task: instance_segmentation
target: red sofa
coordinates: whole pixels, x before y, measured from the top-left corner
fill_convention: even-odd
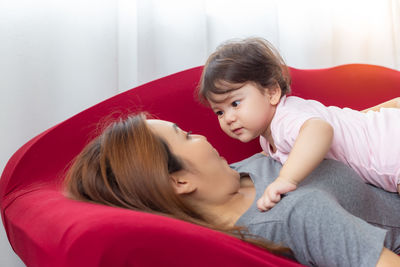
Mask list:
[[[182,128],[204,135],[230,163],[261,151],[257,140],[249,144],[243,144],[226,136],[219,128],[216,117],[212,112],[195,101],[194,90],[197,86],[202,68],[196,67],[140,86],[106,100],[45,131],[31,140],[19,149],[10,159],[1,176],[0,185],[1,216],[12,248],[27,266],[212,266],[296,266],[297,264],[278,257],[244,242],[217,232],[184,222],[168,218],[122,209],[74,201],[66,198],[61,191],[60,187],[66,167],[87,142],[96,135],[96,125],[107,117],[139,110],[146,110],[162,119],[177,122]],[[318,99],[327,105],[349,106],[358,109],[364,109],[400,95],[400,72],[382,67],[370,65],[353,64],[318,70],[303,70],[291,68],[293,94],[306,98]]]

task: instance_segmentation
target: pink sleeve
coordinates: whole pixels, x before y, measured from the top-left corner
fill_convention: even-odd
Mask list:
[[[300,129],[304,123],[308,120],[312,118],[322,118],[320,114],[304,106],[307,104],[303,101],[299,103],[298,101],[286,101],[286,103],[280,107],[277,111],[271,124],[271,129],[272,135],[275,145],[277,149],[276,156],[282,164],[286,161],[289,154],[298,136]]]

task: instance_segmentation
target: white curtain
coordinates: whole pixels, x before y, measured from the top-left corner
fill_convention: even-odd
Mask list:
[[[21,0],[0,0],[0,123],[1,127],[0,146],[0,171],[4,167],[13,152],[35,135],[88,107],[115,94],[152,80],[179,71],[204,64],[207,57],[220,43],[228,39],[252,36],[260,36],[269,40],[278,48],[288,65],[299,68],[322,68],[349,63],[366,63],[380,65],[400,70],[400,0],[230,0]],[[3,230],[0,230],[0,266],[22,266],[20,262],[11,251]]]
[[[119,70],[135,70],[128,73],[119,73],[119,91],[125,90],[137,85],[189,67],[203,64],[208,55],[222,42],[228,39],[255,36],[265,37],[278,48],[288,65],[299,68],[322,68],[349,63],[364,63],[380,65],[400,70],[400,0],[238,0],[234,1],[222,0],[168,0],[142,0],[136,2],[136,16],[133,20],[130,12],[120,13],[119,18],[127,17],[131,19],[130,23],[122,24],[125,28],[119,31],[120,36],[132,36],[123,30],[132,31],[132,27],[136,29],[135,39],[130,47],[136,46],[136,55],[132,55],[132,49],[120,50],[119,60],[125,61]],[[118,9],[123,12],[133,1],[121,0]]]

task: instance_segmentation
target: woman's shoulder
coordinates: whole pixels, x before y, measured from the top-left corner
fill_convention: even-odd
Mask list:
[[[270,157],[265,155],[261,153],[257,153],[257,154],[238,162],[230,164],[230,166],[237,171],[243,173],[248,173],[253,174],[252,179],[261,175],[264,176],[272,177],[276,178],[282,166],[280,163]]]

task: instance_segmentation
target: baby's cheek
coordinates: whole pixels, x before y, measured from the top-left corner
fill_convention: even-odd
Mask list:
[[[225,124],[220,123],[220,126],[224,133],[227,134],[227,135],[232,137],[231,133],[232,134],[229,129]]]
[[[222,120],[221,120],[219,120],[219,124],[221,129],[225,132],[227,131],[225,131],[226,125]]]

